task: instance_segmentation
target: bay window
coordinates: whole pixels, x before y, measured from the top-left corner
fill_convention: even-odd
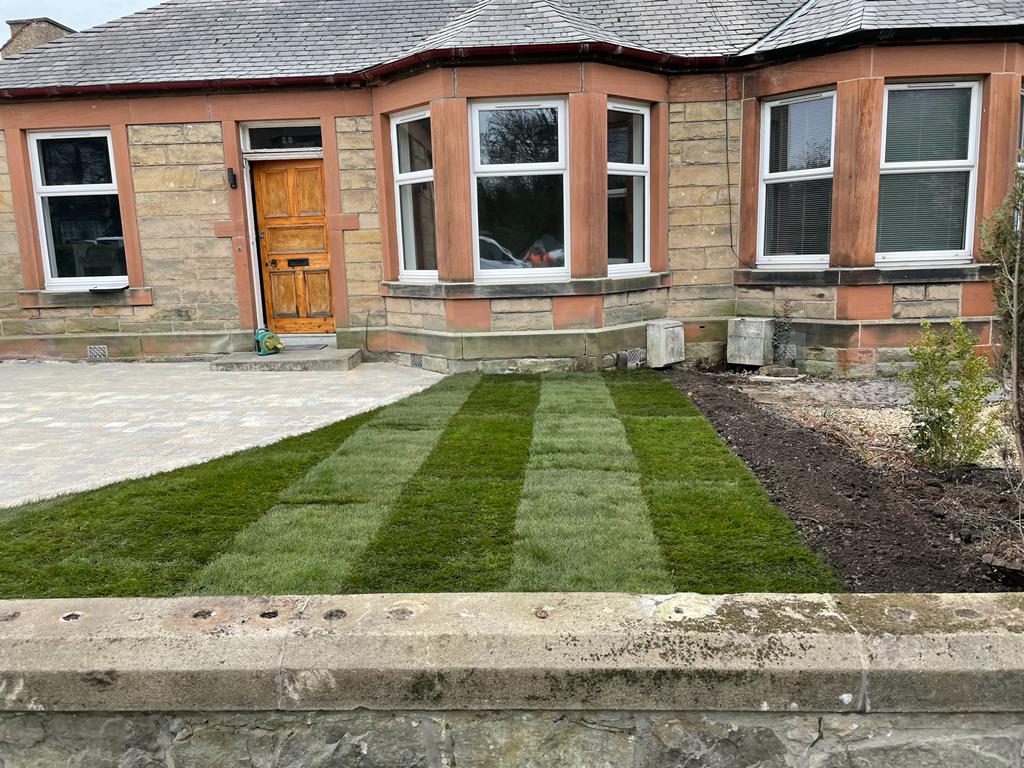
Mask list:
[[[608,192],[608,275],[618,275],[649,271],[649,177],[650,163],[649,120],[650,112],[648,108],[621,102],[609,102],[607,124]]]
[[[85,131],[35,132],[28,134],[33,185],[46,288],[56,290],[128,287],[125,249],[110,132],[105,130]]]
[[[762,115],[761,178],[759,201],[759,222],[758,265],[797,268],[824,268],[828,266],[832,200],[835,93],[830,91],[764,103]]]
[[[978,83],[917,83],[886,86],[883,116],[882,157],[878,207],[876,261],[879,265],[900,266],[923,264],[965,263],[971,260],[977,144]]]
[[[566,137],[566,105],[563,99],[532,99],[524,101],[475,102],[471,104],[471,146],[473,237],[477,278],[482,280],[523,281],[569,277],[567,156]]]
[[[437,276],[433,165],[430,116],[425,109],[393,116],[391,120],[393,160],[398,228],[398,241],[400,276],[404,279],[436,280]]]

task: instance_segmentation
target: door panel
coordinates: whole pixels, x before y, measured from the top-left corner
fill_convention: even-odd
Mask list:
[[[306,270],[302,273],[305,280],[305,292],[310,316],[325,317],[331,315],[331,289],[330,274],[328,270]]]
[[[319,167],[315,169],[302,168],[297,170],[296,174],[295,193],[296,206],[299,215],[304,216],[324,215],[323,184]]]
[[[275,257],[295,253],[322,252],[326,250],[325,233],[322,226],[314,225],[297,225],[289,227],[269,227],[266,232],[265,241],[268,256]]]
[[[292,270],[285,271],[273,270],[269,272],[271,319],[286,318],[299,318],[299,308],[297,299],[296,276]]]
[[[253,181],[264,300],[268,327],[280,333],[308,333],[331,332],[335,329],[331,290],[330,257],[326,228],[322,160],[303,160],[268,161],[253,164]]]

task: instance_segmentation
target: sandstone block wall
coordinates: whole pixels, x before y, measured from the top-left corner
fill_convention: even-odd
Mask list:
[[[737,100],[726,101],[673,103],[670,108],[669,145],[670,178],[669,203],[669,263],[672,279],[668,314],[674,318],[729,317],[735,312],[735,289],[733,285],[733,271],[737,265],[738,216],[741,119],[741,103]]]
[[[379,283],[383,278],[383,259],[378,201],[378,192],[372,118],[368,116],[336,117],[336,124],[341,193],[341,213],[358,215],[358,229],[344,231],[345,278],[348,298],[348,325],[355,327],[386,325],[387,317],[385,302],[380,293]],[[346,325],[345,318],[335,318],[339,326]]]
[[[239,327],[235,273],[230,240],[214,236],[213,222],[229,218],[221,127],[219,123],[198,123],[137,126],[128,126],[129,143],[145,283],[153,288],[153,307],[139,307],[121,320],[120,331],[141,333],[227,330]]]
[[[93,306],[81,301],[69,302],[75,305],[24,309],[17,308],[17,291],[24,287],[13,230],[13,214],[10,210],[8,174],[0,172],[0,336],[21,336],[95,334],[146,334],[233,330],[239,327],[234,264],[229,241],[213,235],[213,222],[228,218],[227,190],[220,123],[128,126],[132,177],[145,285],[152,288],[153,303],[149,306],[131,306],[100,302]]]

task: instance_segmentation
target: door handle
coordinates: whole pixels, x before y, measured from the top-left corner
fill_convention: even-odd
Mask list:
[[[275,259],[271,259],[270,262],[270,266],[273,267],[277,267],[277,260]]]

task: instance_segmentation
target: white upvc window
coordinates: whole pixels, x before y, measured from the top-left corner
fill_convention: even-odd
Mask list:
[[[886,85],[883,111],[882,155],[878,205],[876,265],[897,267],[970,263],[973,238],[978,134],[979,83],[972,81],[950,83],[924,82]]]
[[[82,290],[127,287],[128,283],[124,242],[110,130],[81,130],[74,131],[32,132],[28,134],[30,161],[46,289],[51,290]]]
[[[569,210],[567,159],[566,103],[564,99],[544,98],[473,102],[470,108],[473,234],[476,278],[482,281],[521,282],[569,278],[570,273]]]
[[[762,108],[757,266],[795,269],[823,269],[829,266],[834,147],[835,91],[826,91],[765,102]]]
[[[305,158],[312,156],[322,156],[322,131],[319,121],[313,120],[279,120],[243,123],[241,127],[241,148],[246,157],[255,160],[287,159],[297,156]]]
[[[610,100],[608,104],[607,130],[608,184],[608,275],[613,276],[649,273],[650,227],[650,108],[644,105]]]
[[[419,109],[390,116],[394,191],[398,232],[399,272],[401,280],[431,282],[438,278],[436,244],[434,183],[430,115],[428,109]]]

